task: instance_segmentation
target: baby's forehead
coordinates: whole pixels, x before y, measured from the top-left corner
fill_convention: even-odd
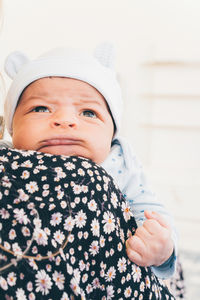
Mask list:
[[[105,99],[101,93],[95,88],[91,85],[84,81],[72,78],[66,77],[62,77],[52,76],[50,77],[46,77],[38,79],[31,83],[25,88],[20,97],[20,101],[23,99],[27,99],[32,100],[35,98],[42,98],[43,100],[48,99],[52,99],[58,97],[71,97],[76,100],[82,102],[88,102],[109,107]]]

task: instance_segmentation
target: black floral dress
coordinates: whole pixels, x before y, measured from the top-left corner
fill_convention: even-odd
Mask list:
[[[136,224],[122,195],[109,175],[100,167],[89,160],[77,157],[57,156],[30,151],[22,151],[10,149],[0,149],[0,156],[0,299],[16,299],[20,300],[47,299],[59,299],[63,300],[72,299],[158,299],[174,299],[164,284],[154,276],[150,268],[140,267],[130,262],[125,252],[125,241],[131,233],[135,232]]]

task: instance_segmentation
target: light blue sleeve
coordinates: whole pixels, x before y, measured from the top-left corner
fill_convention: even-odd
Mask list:
[[[132,152],[129,146],[122,140],[115,140],[112,146],[112,151],[107,159],[102,165],[106,170],[114,179],[129,204],[131,210],[135,218],[137,225],[141,226],[145,220],[144,214],[144,210],[155,211],[161,214],[167,220],[170,225],[172,229],[172,237],[174,244],[174,251],[172,255],[165,263],[158,267],[152,266],[152,270],[154,271],[154,274],[160,278],[165,279],[170,277],[174,274],[175,270],[176,259],[177,253],[177,234],[172,216],[169,214],[163,204],[157,201],[155,193],[153,193],[147,183],[146,178],[144,174],[142,166],[137,158]]]

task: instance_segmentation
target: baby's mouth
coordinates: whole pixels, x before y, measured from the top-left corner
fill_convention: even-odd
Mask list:
[[[40,144],[39,148],[36,150],[38,151],[42,149],[42,148],[49,147],[67,145],[65,146],[79,145],[83,142],[82,141],[77,139],[71,138],[51,138],[53,139],[49,139],[41,141]]]

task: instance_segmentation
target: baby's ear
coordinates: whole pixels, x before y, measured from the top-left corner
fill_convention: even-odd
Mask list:
[[[29,58],[22,53],[17,51],[14,52],[12,52],[6,59],[4,67],[5,71],[10,78],[13,79],[17,73],[18,73],[22,66],[29,62]]]
[[[112,44],[109,42],[105,42],[97,46],[94,52],[94,56],[102,65],[111,69],[114,69],[114,67],[115,53],[113,44]]]

